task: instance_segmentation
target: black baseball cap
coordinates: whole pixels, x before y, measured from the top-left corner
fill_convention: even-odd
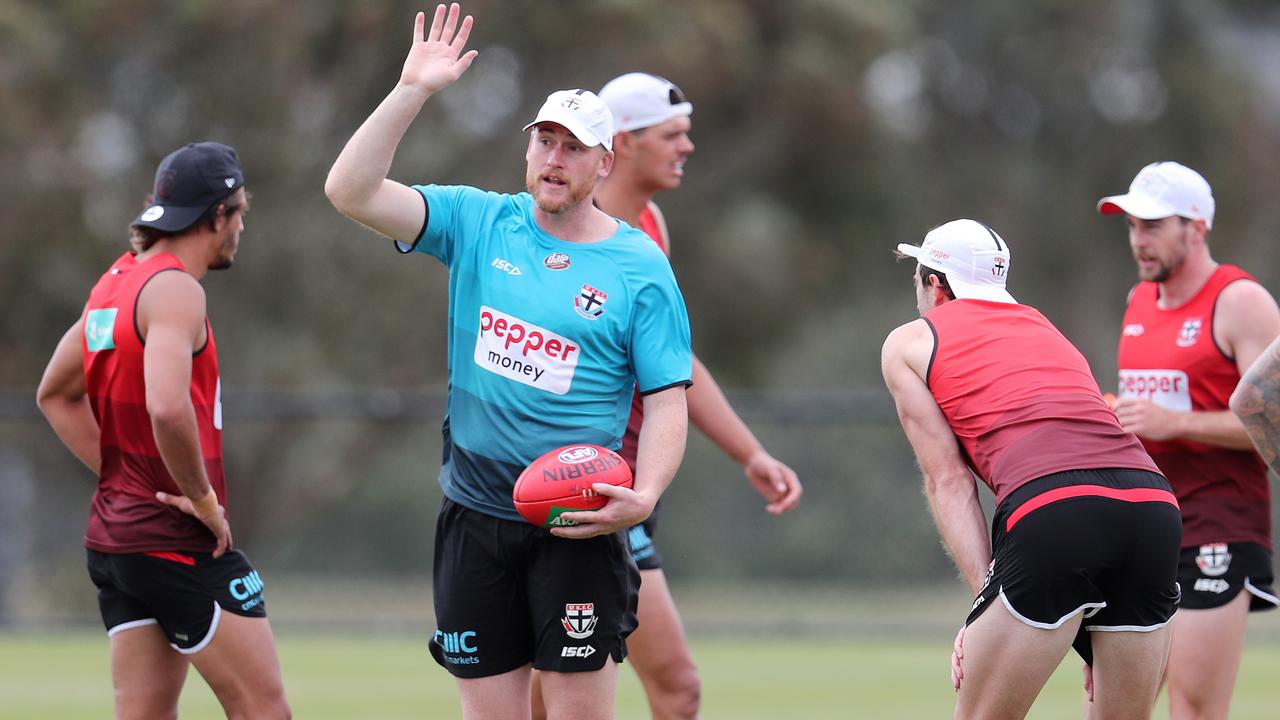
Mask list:
[[[139,214],[130,225],[134,227],[148,227],[168,232],[177,232],[187,229],[209,209],[244,185],[243,173],[235,149],[214,141],[189,144],[169,154],[160,164],[155,175],[153,203]]]

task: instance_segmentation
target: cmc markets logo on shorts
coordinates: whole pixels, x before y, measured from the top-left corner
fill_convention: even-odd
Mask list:
[[[559,461],[566,464],[571,464],[583,462],[594,458],[599,454],[594,448],[585,446],[574,446],[561,451],[557,456]]]
[[[473,358],[476,365],[488,371],[526,385],[560,395],[567,393],[574,377],[580,351],[579,343],[541,327],[487,306],[481,306],[476,344]]]
[[[478,656],[477,633],[472,630],[448,632],[437,629],[433,636],[433,641],[442,651],[442,656],[448,664],[479,664],[480,660]]]
[[[234,579],[228,584],[228,590],[235,599],[242,602],[241,608],[247,610],[261,604],[263,600],[261,593],[265,586],[257,571],[253,571],[248,575]]]
[[[594,603],[567,603],[565,607],[565,615],[562,619],[562,624],[568,636],[575,639],[584,639],[592,635],[599,619],[594,614]]]

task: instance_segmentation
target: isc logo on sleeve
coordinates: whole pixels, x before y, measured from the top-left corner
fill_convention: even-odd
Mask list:
[[[118,308],[103,308],[88,311],[84,325],[84,334],[88,351],[95,352],[115,348],[113,333]]]
[[[543,328],[489,307],[481,305],[474,359],[476,365],[488,371],[530,386],[559,395],[567,393],[574,377],[580,351],[578,343]]]

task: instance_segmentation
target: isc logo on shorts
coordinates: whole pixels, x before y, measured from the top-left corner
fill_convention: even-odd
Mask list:
[[[571,657],[586,658],[595,653],[596,651],[594,647],[589,644],[584,646],[566,646],[562,648],[561,656],[566,658]]]
[[[1192,410],[1188,376],[1185,371],[1169,369],[1152,369],[1132,370],[1120,369],[1119,374],[1118,396],[1147,400],[1164,409],[1173,411],[1188,412]]]
[[[559,395],[567,393],[572,382],[580,353],[579,343],[487,306],[481,306],[476,344],[473,358],[476,365],[490,372],[527,385]]]

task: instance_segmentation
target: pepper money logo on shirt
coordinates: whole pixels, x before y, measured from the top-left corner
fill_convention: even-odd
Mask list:
[[[488,371],[535,388],[560,395],[567,393],[572,382],[580,354],[578,343],[541,327],[482,304],[480,308],[479,327],[474,355],[475,364]]]

